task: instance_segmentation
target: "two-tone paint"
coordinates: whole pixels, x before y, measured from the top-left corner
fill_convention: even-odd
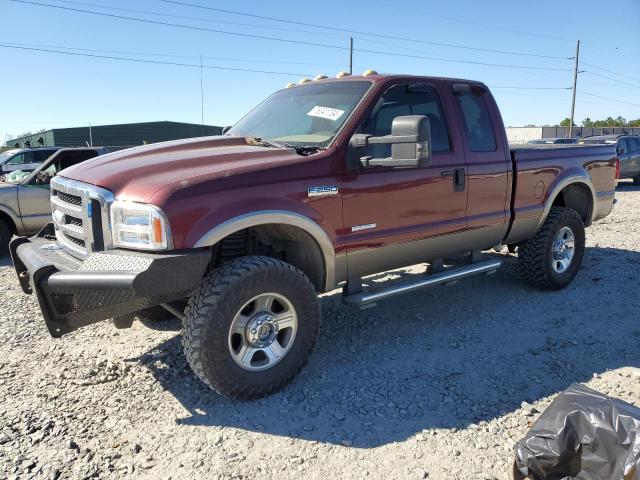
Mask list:
[[[181,250],[213,245],[236,231],[262,224],[287,224],[306,231],[316,242],[324,260],[324,284],[320,290],[327,290],[350,278],[502,243],[516,243],[532,237],[565,187],[573,184],[589,203],[583,215],[586,224],[609,213],[613,204],[617,158],[613,147],[571,147],[510,150],[500,113],[490,92],[481,83],[465,80],[428,77],[372,75],[319,80],[325,82],[371,81],[372,87],[326,150],[304,157],[291,150],[250,145],[244,138],[224,136],[161,143],[110,154],[64,171],[64,177],[108,189],[119,199],[149,203],[162,209],[168,217],[175,248]],[[451,151],[433,154],[430,166],[416,168],[366,167],[348,168],[347,159],[348,144],[381,94],[396,84],[428,84],[438,90],[449,129]],[[496,151],[478,153],[469,150],[454,87],[461,85],[474,85],[486,90],[485,99],[497,141]],[[464,189],[456,188],[451,178],[455,170],[464,172]]]

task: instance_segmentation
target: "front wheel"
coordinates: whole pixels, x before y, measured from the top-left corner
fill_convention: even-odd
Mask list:
[[[585,247],[585,234],[583,221],[580,215],[573,209],[561,207],[553,207],[542,226],[533,238],[518,247],[518,261],[521,273],[527,282],[538,288],[556,290],[564,288],[573,280],[581,265]]]
[[[189,364],[202,381],[220,394],[237,399],[253,399],[272,393],[287,384],[306,363],[314,347],[320,328],[320,309],[316,291],[306,276],[290,264],[268,257],[251,256],[232,260],[208,276],[189,300],[183,323],[183,348]]]

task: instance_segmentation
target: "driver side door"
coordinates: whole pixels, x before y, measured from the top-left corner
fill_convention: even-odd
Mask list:
[[[458,139],[454,137],[447,121],[451,107],[450,100],[443,101],[445,88],[439,89],[434,85],[413,85],[405,83],[391,86],[381,96],[358,132],[379,136],[390,134],[393,118],[405,115],[427,115],[430,123],[432,151],[431,165],[414,167],[370,166],[359,165],[342,183],[344,236],[342,240],[346,245],[349,278],[354,278],[390,269],[427,261],[451,251],[452,247],[459,248],[459,242],[465,236],[467,199],[465,155]],[[390,145],[370,145],[364,155],[376,158],[390,157]]]

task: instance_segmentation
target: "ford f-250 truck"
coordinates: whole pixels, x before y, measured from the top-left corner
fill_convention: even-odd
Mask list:
[[[54,338],[109,317],[120,327],[128,326],[135,313],[160,305],[182,319],[184,353],[198,377],[219,393],[242,400],[265,395],[285,385],[306,363],[320,330],[319,294],[343,286],[344,303],[363,306],[397,294],[497,270],[501,262],[478,252],[500,245],[516,249],[524,278],[536,287],[559,290],[571,282],[580,267],[585,247],[585,227],[612,210],[618,160],[612,146],[582,146],[510,149],[496,103],[485,85],[474,80],[374,74],[307,81],[276,92],[221,136],[152,144],[105,155],[65,170],[50,183],[53,222],[32,238],[15,238],[9,247],[23,291],[36,294],[47,326]],[[427,261],[430,265],[424,277],[374,290],[363,284],[363,276]],[[446,259],[467,254],[468,262],[454,266]]]

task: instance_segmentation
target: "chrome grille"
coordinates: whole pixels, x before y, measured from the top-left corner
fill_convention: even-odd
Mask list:
[[[81,197],[74,195],[67,194],[61,191],[57,191],[56,193],[59,198],[64,202],[79,206],[83,203]]]
[[[83,258],[92,252],[105,249],[111,247],[111,236],[109,218],[109,208],[114,199],[113,195],[110,191],[88,184],[56,176],[51,182],[51,204],[53,221],[58,241],[67,252],[77,257]]]

